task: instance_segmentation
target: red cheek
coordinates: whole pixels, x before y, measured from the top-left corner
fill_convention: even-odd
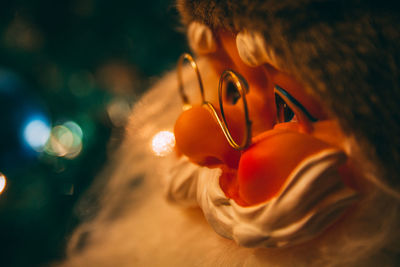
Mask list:
[[[277,195],[285,183],[290,174],[299,164],[302,161],[308,157],[332,146],[329,145],[309,135],[277,129],[268,132],[264,138],[260,139],[247,150],[243,153],[239,163],[238,174],[238,185],[240,198],[249,205],[257,204],[268,200]]]

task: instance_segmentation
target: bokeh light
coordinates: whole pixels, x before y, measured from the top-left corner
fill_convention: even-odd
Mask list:
[[[6,178],[4,174],[0,172],[0,194],[2,194],[5,188],[6,184]]]
[[[35,25],[25,17],[19,16],[18,13],[6,28],[3,37],[4,44],[8,47],[29,51],[35,51],[41,48],[43,44],[43,36],[39,29],[35,27]]]
[[[110,102],[107,107],[107,112],[110,119],[112,123],[115,127],[123,127],[126,123],[128,119],[131,109],[129,103],[125,100],[121,98],[117,98]]]
[[[81,128],[76,122],[70,121],[68,121],[63,124],[63,125],[69,129],[74,134],[81,139],[83,138],[83,133]]]
[[[74,73],[69,77],[68,84],[70,89],[73,94],[78,97],[82,97],[90,95],[93,91],[95,87],[95,80],[93,76],[90,72],[86,71],[79,71],[81,72]]]
[[[175,137],[173,133],[169,131],[159,131],[152,139],[152,149],[153,153],[157,156],[162,157],[166,156],[172,152],[175,146]]]
[[[61,125],[57,125],[51,130],[51,134],[49,140],[46,145],[45,150],[47,154],[59,157],[64,157],[70,159],[77,157],[82,151],[82,141],[83,133],[81,127],[76,123],[72,121],[68,121]]]
[[[33,149],[38,152],[39,152],[43,151],[43,147],[44,147],[50,135],[50,127],[46,120],[42,118],[38,117],[39,118],[34,118],[29,120],[28,122],[25,126],[23,132],[24,139],[27,144]]]

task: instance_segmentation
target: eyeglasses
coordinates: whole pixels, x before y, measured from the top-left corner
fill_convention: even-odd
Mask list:
[[[237,150],[245,150],[251,143],[251,127],[252,123],[250,119],[246,97],[248,90],[248,83],[241,75],[230,69],[224,71],[220,77],[218,85],[218,97],[221,116],[219,115],[215,107],[205,99],[204,89],[197,63],[190,54],[185,53],[179,57],[177,69],[179,92],[183,102],[183,109],[185,110],[191,107],[189,100],[184,90],[182,75],[182,66],[185,60],[189,62],[191,67],[195,71],[199,85],[202,104],[201,105],[208,109],[216,120],[231,147]],[[234,140],[230,131],[224,111],[223,90],[223,84],[228,81],[230,82],[235,86],[240,98],[242,99],[244,115],[243,119],[245,124],[244,137],[240,144]],[[294,116],[308,129],[312,127],[310,123],[318,121],[307,110],[307,109],[285,90],[278,85],[275,85],[274,89],[277,114],[277,123],[283,123],[291,121]]]

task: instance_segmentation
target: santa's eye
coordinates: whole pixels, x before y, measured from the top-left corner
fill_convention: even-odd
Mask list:
[[[277,114],[277,122],[280,123],[295,121],[298,121],[298,117],[304,119],[301,121],[307,120],[311,122],[317,121],[317,119],[312,116],[304,106],[285,90],[276,84],[275,89],[275,99]]]
[[[228,78],[223,89],[224,93],[224,100],[228,103],[232,105],[234,105],[238,102],[241,97],[241,93],[238,90],[238,85],[234,83],[238,81],[231,79],[233,78]],[[248,93],[248,89],[249,87],[246,80],[239,74],[236,74],[239,79],[241,80],[243,88],[245,91],[245,93]]]
[[[277,122],[279,123],[290,122],[295,117],[295,113],[294,112],[284,100],[277,94],[275,94],[275,99],[277,114]]]
[[[239,100],[241,96],[238,90],[235,85],[232,81],[228,81],[226,84],[225,92],[225,98],[228,103],[232,104],[236,104],[238,100]]]

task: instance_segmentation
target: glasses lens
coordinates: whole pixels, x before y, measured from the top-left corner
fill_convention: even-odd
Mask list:
[[[221,76],[219,84],[219,101],[222,119],[223,123],[222,127],[229,142],[232,147],[239,150],[245,149],[250,144],[251,132],[251,123],[249,119],[246,97],[245,97],[247,85],[243,77],[240,76],[231,70],[226,70]]]

